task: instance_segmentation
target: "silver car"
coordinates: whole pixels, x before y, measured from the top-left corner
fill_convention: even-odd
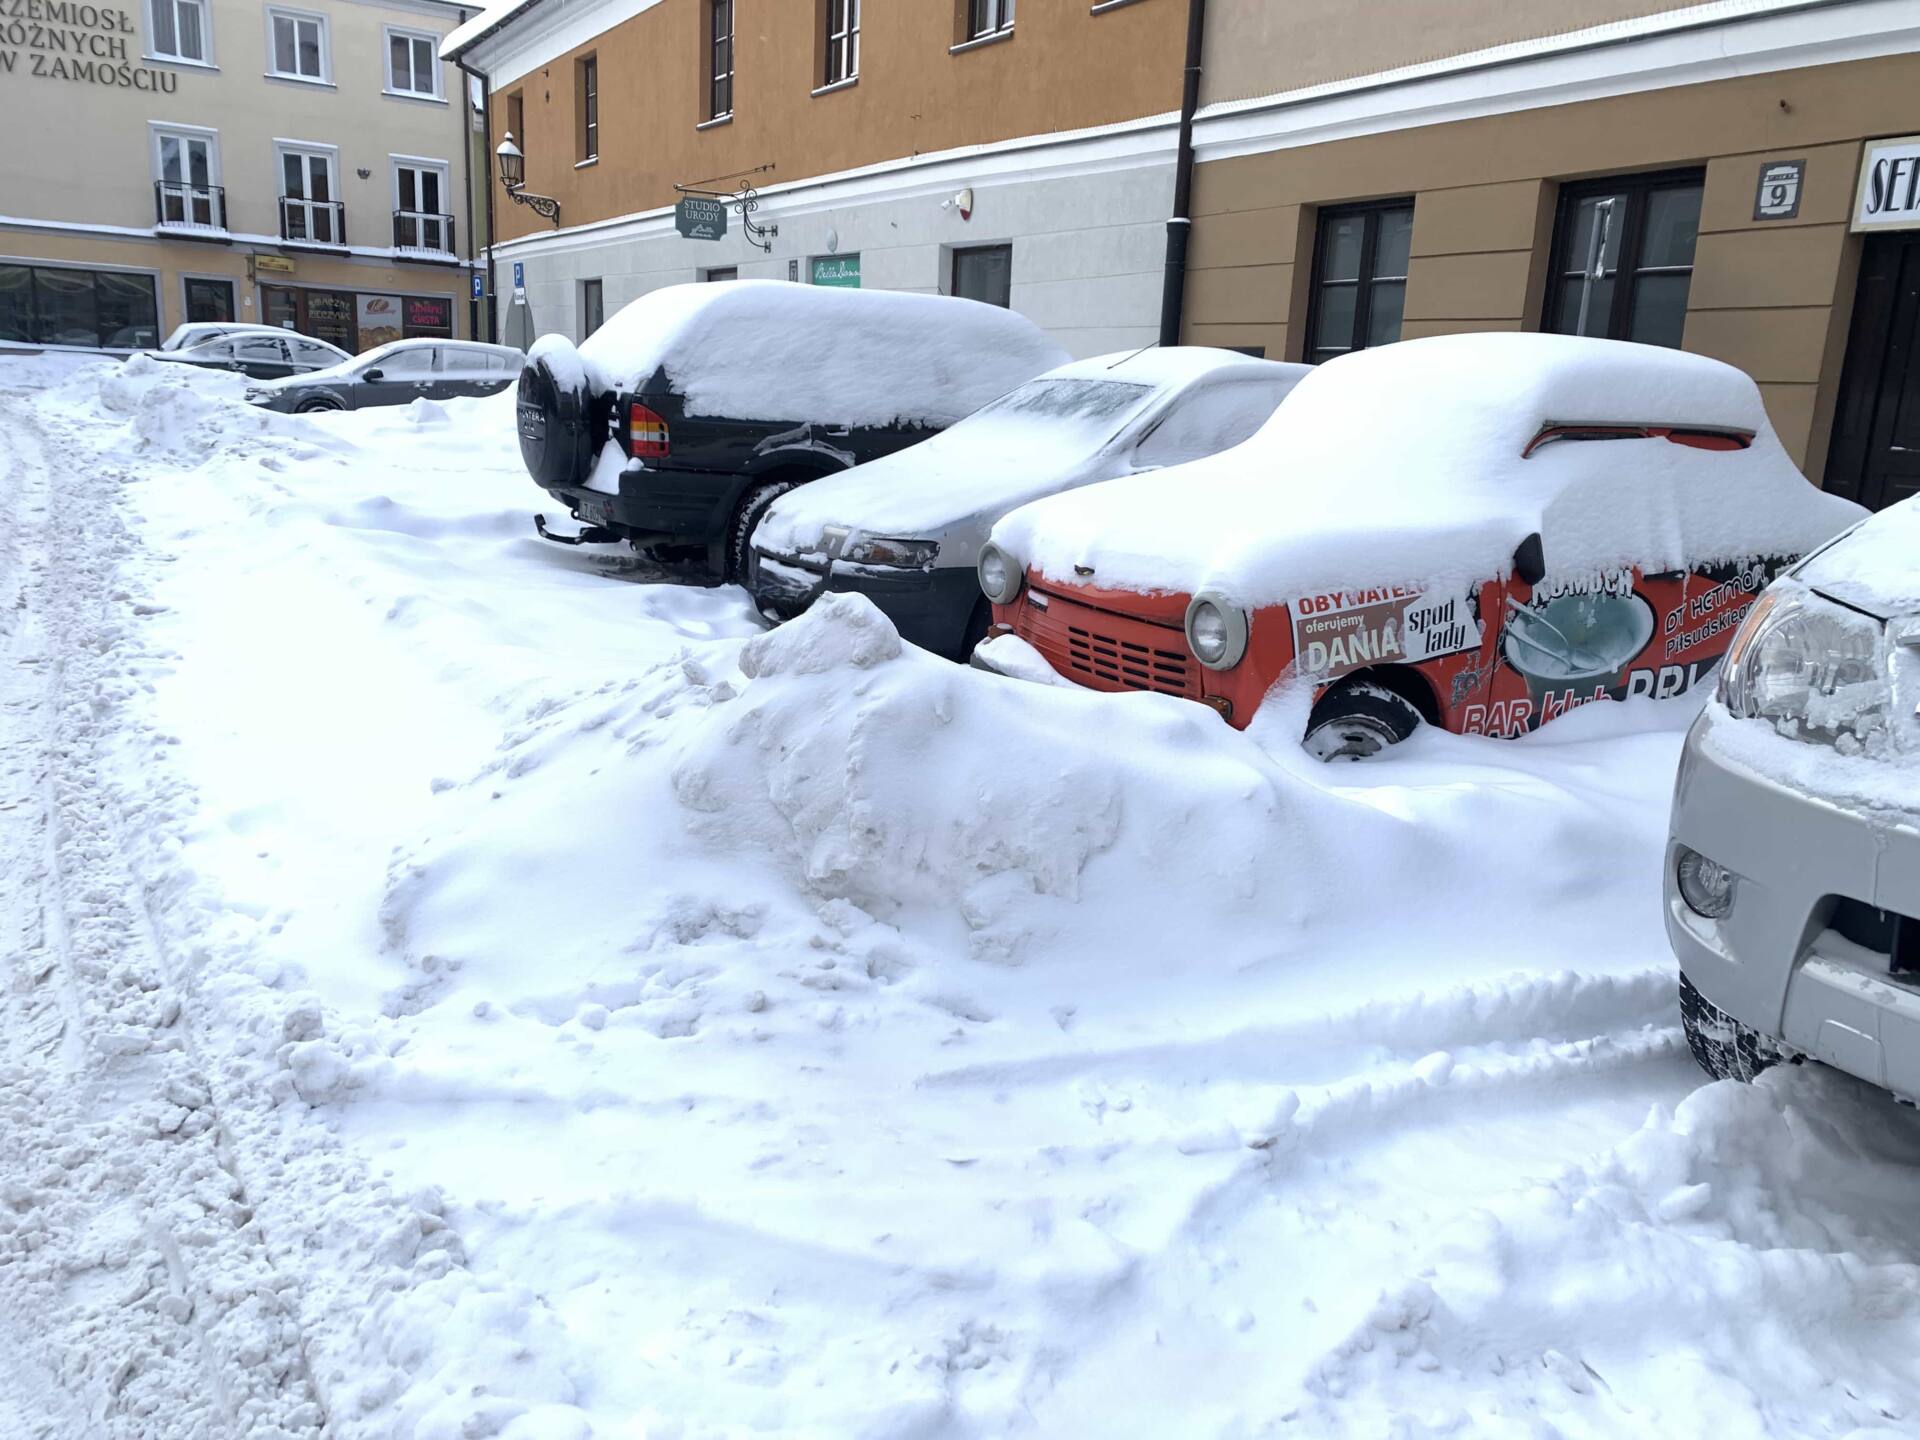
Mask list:
[[[439,400],[495,394],[516,383],[526,358],[517,348],[473,342],[417,338],[395,341],[323,370],[249,387],[246,399],[262,407],[289,413],[356,409],[407,404],[418,398]]]
[[[1717,693],[1687,737],[1676,785],[1665,874],[1665,926],[1681,967],[1681,1016],[1694,1057],[1714,1077],[1748,1079],[1779,1060],[1814,1058],[1911,1101],[1920,1101],[1920,505],[1910,499],[1873,517],[1796,566],[1752,604],[1727,654]]]

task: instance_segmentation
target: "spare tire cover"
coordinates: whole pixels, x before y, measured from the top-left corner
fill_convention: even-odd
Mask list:
[[[534,480],[545,488],[580,486],[587,480],[599,448],[591,421],[596,410],[584,385],[562,383],[544,356],[523,367],[517,389],[517,427],[523,463]]]

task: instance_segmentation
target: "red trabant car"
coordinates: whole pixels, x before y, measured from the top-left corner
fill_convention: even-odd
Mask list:
[[[979,560],[981,584],[995,610],[976,663],[1015,675],[1032,669],[1034,652],[1064,678],[1098,690],[1157,692],[1199,700],[1244,729],[1276,683],[1298,673],[1316,685],[1305,744],[1324,759],[1370,756],[1426,723],[1465,733],[1518,736],[1590,700],[1681,695],[1717,663],[1754,597],[1783,568],[1865,512],[1810,485],[1783,451],[1750,378],[1718,361],[1654,347],[1562,336],[1491,334],[1417,340],[1343,356],[1320,367],[1250,441],[1202,462],[1041,500],[1002,519]]]

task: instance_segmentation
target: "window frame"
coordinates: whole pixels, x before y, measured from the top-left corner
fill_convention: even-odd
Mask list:
[[[384,94],[400,98],[445,102],[443,65],[438,56],[439,37],[433,33],[399,26],[388,25],[383,27],[383,44],[385,76]],[[415,72],[416,54],[414,48],[416,44],[425,44],[428,50],[432,90],[423,90],[400,87],[393,69],[393,42],[397,38],[408,42],[410,72]]]
[[[605,324],[604,277],[583,278],[580,282],[580,318],[582,343]]]
[[[1313,250],[1305,328],[1300,351],[1302,362],[1314,366],[1340,355],[1374,347],[1367,337],[1371,329],[1374,288],[1383,282],[1402,286],[1404,331],[1404,297],[1408,276],[1382,276],[1375,273],[1380,222],[1384,215],[1407,210],[1411,227],[1416,197],[1408,195],[1359,203],[1322,206],[1315,217]],[[1326,233],[1329,222],[1358,216],[1364,219],[1358,270],[1352,282],[1325,279]],[[1344,286],[1350,283],[1356,288],[1356,299],[1349,346],[1342,350],[1317,344],[1323,289],[1335,285]],[[1409,242],[1409,271],[1411,258],[1411,238]],[[1332,352],[1320,357],[1324,348]]]
[[[330,23],[328,16],[323,13],[276,5],[265,8],[266,28],[267,78],[306,84],[331,86],[334,82],[331,55]],[[295,71],[283,71],[278,68],[277,45],[277,25],[284,19],[294,24],[294,59],[298,62],[300,24],[312,21],[318,28],[318,54],[321,74],[312,76]]]
[[[289,243],[345,248],[347,244],[343,198],[340,194],[339,147],[322,143],[277,139],[273,142],[276,191],[276,206],[289,199],[308,206],[321,205],[337,220],[339,233],[330,239],[316,239],[312,233],[311,218],[312,210],[308,210],[308,234],[300,238],[284,237]],[[326,161],[329,198],[325,201],[314,200],[311,196],[289,196],[286,190],[285,158],[294,154],[305,160],[318,158]],[[302,165],[303,178],[310,180],[311,166]]]
[[[239,302],[238,286],[234,277],[223,275],[184,273],[180,276],[181,288],[181,309],[182,323],[238,324]],[[192,313],[194,287],[214,285],[225,287],[228,298],[228,314],[224,319],[210,320],[196,320]]]
[[[860,71],[861,0],[823,0],[823,57],[821,89],[850,84],[858,80]]]
[[[107,265],[101,266],[41,259],[7,258],[0,261],[0,269],[16,269],[26,272],[27,317],[32,332],[24,344],[43,346],[51,345],[80,350],[137,349],[157,345],[164,336],[160,272],[156,269]],[[35,274],[42,271],[71,272],[89,277],[92,283],[96,345],[76,346],[54,339],[41,338]],[[146,345],[111,347],[106,342],[99,319],[99,279],[102,275],[145,281],[152,301],[153,339]]]
[[[575,63],[577,165],[596,163],[600,155],[599,145],[600,117],[597,51],[578,58]]]
[[[1016,15],[1016,0],[962,0],[961,44],[968,44],[999,37],[1014,30]]]
[[[959,275],[963,259],[971,256],[1001,252],[1006,254],[1007,300],[1002,308],[1011,309],[1011,299],[1013,268],[1013,246],[1011,241],[1002,242],[952,247],[950,251],[948,265],[948,294],[954,297],[967,298],[960,296]],[[998,301],[986,300],[979,303],[1000,305]]]
[[[402,169],[414,171],[417,175],[434,174],[438,176],[441,204],[451,205],[451,162],[439,158],[400,154],[389,154],[393,211],[419,217],[436,217],[431,221],[415,218],[423,241],[429,224],[437,225],[444,241],[442,246],[434,247],[423,244],[411,247],[394,246],[396,250],[437,255],[454,255],[453,232],[455,213],[451,208],[435,211],[416,209],[409,210],[402,204],[401,175]],[[416,180],[416,200],[420,188]]]
[[[147,23],[145,58],[179,64],[196,65],[214,68],[211,6],[208,0],[147,0],[144,17]],[[202,55],[189,55],[177,48],[180,32],[179,11],[190,8],[198,12]],[[176,44],[174,50],[162,50],[159,45],[159,15],[163,6],[171,11]]]
[[[517,88],[505,95],[503,131],[512,135],[524,153],[527,147],[527,138],[525,130],[524,90]]]
[[[176,226],[202,231],[223,232],[227,229],[218,194],[222,188],[219,132],[215,128],[181,123],[150,121],[148,126],[151,170],[154,184],[168,183],[164,173],[164,141],[169,138],[191,143],[204,142],[208,151],[207,201],[209,221],[203,225],[189,218],[159,222],[169,227]],[[181,182],[193,188],[190,181]]]
[[[736,0],[706,0],[704,45],[706,81],[705,123],[715,123],[732,118],[735,112],[737,59]],[[724,41],[726,63],[722,69],[721,49]]]
[[[1697,265],[1698,225],[1695,231],[1695,253],[1686,266],[1643,266],[1639,263],[1645,247],[1647,216],[1651,194],[1663,190],[1699,189],[1704,200],[1705,170],[1704,166],[1592,177],[1561,183],[1556,199],[1546,287],[1539,322],[1542,333],[1574,334],[1579,332],[1559,328],[1562,281],[1571,277],[1573,227],[1569,222],[1581,201],[1597,196],[1626,195],[1627,207],[1623,218],[1607,326],[1602,338],[1628,340],[1633,316],[1633,301],[1642,275],[1687,273],[1689,284]]]

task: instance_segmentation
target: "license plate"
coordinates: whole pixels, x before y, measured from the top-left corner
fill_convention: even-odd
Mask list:
[[[611,500],[603,499],[595,499],[583,496],[578,502],[581,519],[588,523],[602,525],[612,524],[613,519],[613,506]]]

